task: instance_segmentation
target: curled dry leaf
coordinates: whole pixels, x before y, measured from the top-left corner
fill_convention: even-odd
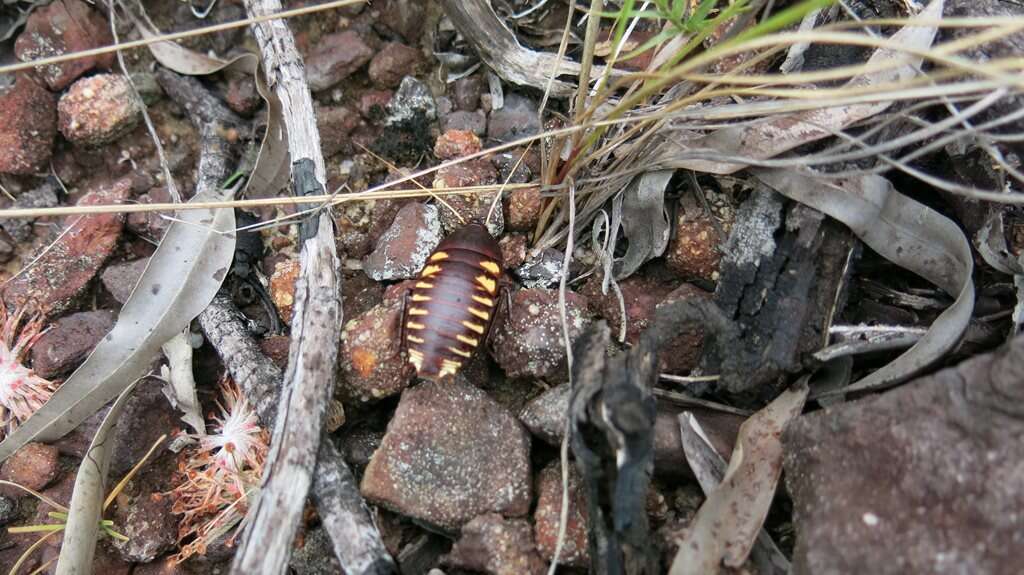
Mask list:
[[[205,423],[201,413],[201,408],[196,391],[196,384],[193,373],[192,348],[188,340],[187,331],[175,336],[162,346],[162,350],[168,361],[165,378],[168,382],[174,395],[174,405],[183,413],[182,420],[190,426],[198,436],[205,435]]]
[[[854,391],[881,389],[905,380],[932,364],[957,345],[968,326],[974,306],[973,260],[970,245],[962,230],[952,221],[926,206],[899,193],[886,178],[873,175],[835,181],[815,177],[813,173],[793,170],[756,169],[752,172],[761,181],[785,196],[814,208],[844,223],[869,247],[888,260],[928,280],[956,299],[935,321],[916,344],[893,361],[846,388],[815,396],[821,397]]]
[[[1017,301],[1012,314],[1012,322],[1011,337],[1020,333],[1022,324],[1024,324],[1024,262],[1022,257],[1014,256],[1006,240],[1004,219],[1005,211],[998,208],[988,219],[985,224],[977,233],[975,245],[984,261],[995,269],[1012,276],[1017,294]]]
[[[64,537],[56,569],[57,575],[72,575],[80,573],[81,565],[92,565],[104,506],[107,475],[115,443],[111,435],[112,430],[118,421],[124,406],[138,379],[123,390],[101,423],[78,470],[68,511]]]
[[[729,465],[721,482],[709,495],[698,511],[683,541],[672,564],[670,575],[705,575],[718,573],[722,564],[737,568],[745,562],[757,538],[769,509],[782,468],[782,454],[781,435],[787,424],[800,414],[808,394],[807,378],[803,378],[760,411],[755,414],[741,426]]]
[[[621,212],[621,220],[613,217],[613,221],[621,221],[623,233],[629,240],[626,254],[617,262],[615,276],[620,279],[630,276],[645,262],[663,254],[668,244],[670,233],[670,225],[665,213],[664,193],[675,170],[657,170],[644,173],[628,186],[622,194],[616,197],[614,208],[616,212]]]
[[[262,69],[259,56],[255,54],[243,54],[228,60],[224,60],[193,51],[174,42],[166,41],[147,45],[155,59],[162,65],[180,74],[189,75],[208,75],[223,71],[251,74],[255,77],[257,90],[266,103],[268,112],[266,130],[255,165],[248,177],[244,193],[250,197],[259,198],[275,196],[287,183],[290,172],[288,168],[289,156],[281,104],[275,92],[270,89]],[[141,19],[128,11],[143,38],[148,39],[162,35],[144,13]]]
[[[851,125],[876,115],[890,107],[892,101],[882,101],[827,108],[814,109],[796,113],[771,116],[740,126],[725,127],[685,144],[686,148],[707,150],[721,156],[749,158],[759,160],[771,158],[804,144],[832,136],[837,132]],[[873,69],[891,61],[902,61],[903,65],[891,67],[853,77],[844,86],[850,88],[893,83],[909,80],[918,74],[922,61],[921,56],[910,56],[902,50],[877,49],[866,64]],[[931,46],[936,34],[935,26],[905,26],[892,36],[891,41],[909,50],[924,51]],[[745,164],[712,159],[687,159],[678,163],[677,167],[719,174],[730,174],[744,168]],[[944,0],[933,0],[920,14],[920,18],[932,21],[941,20]]]
[[[720,484],[726,472],[727,463],[712,444],[696,416],[690,412],[685,412],[679,415],[680,436],[687,462],[706,495],[712,493]],[[786,575],[790,569],[789,561],[777,546],[765,529],[761,527],[751,549],[750,557],[759,575]]]

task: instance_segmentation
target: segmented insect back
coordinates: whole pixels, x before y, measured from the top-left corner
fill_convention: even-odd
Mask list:
[[[403,321],[408,357],[420,378],[437,380],[454,375],[484,343],[492,324],[497,307],[498,287],[502,273],[500,247],[483,225],[470,223],[455,231],[442,241],[429,258],[407,300]]]

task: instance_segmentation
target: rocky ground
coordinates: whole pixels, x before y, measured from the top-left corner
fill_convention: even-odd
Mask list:
[[[399,338],[403,293],[441,239],[464,219],[485,219],[495,194],[343,203],[335,212],[337,247],[343,262],[343,325],[335,398],[345,407],[331,436],[352,466],[389,551],[408,573],[544,574],[556,548],[562,494],[558,454],[570,395],[557,286],[562,253],[532,253],[533,236],[545,204],[539,188],[522,187],[506,193],[488,227],[500,241],[511,294],[487,348],[449,384],[415,382]],[[1021,549],[1021,421],[999,403],[1020,400],[1018,345],[1000,355],[988,355],[837,412],[818,410],[797,420],[785,435],[785,481],[765,526],[800,573],[941,573],[945,559],[974,573],[1006,573]],[[357,191],[539,131],[539,92],[505,86],[498,109],[484,68],[447,84],[440,79],[438,54],[451,49],[455,32],[440,26],[442,11],[432,1],[380,0],[291,20],[314,97],[330,190]],[[163,155],[184,200],[193,195],[200,147],[187,110],[161,86],[149,51],[125,52],[128,76],[112,55],[89,57],[0,77],[0,209],[168,202],[173,199],[141,111],[145,107],[163,144]],[[40,377],[60,383],[111,329],[169,223],[156,212],[83,216],[0,219],[1,299],[10,310],[32,308],[44,317],[46,331],[31,347],[24,362]],[[750,187],[702,177],[711,212],[670,195],[673,233],[665,254],[620,283],[622,302],[593,275],[571,284],[564,303],[571,340],[599,319],[626,330],[624,348],[636,344],[661,305],[713,298],[727,236]],[[183,483],[188,454],[161,449],[147,462],[106,514],[128,541],[101,541],[92,571],[107,574],[224,573],[232,552],[230,534],[179,564],[175,558],[191,541],[171,494]],[[704,497],[680,445],[679,405],[660,400],[655,424],[653,480],[645,504],[655,545],[666,567]],[[296,225],[262,229],[254,276],[264,278],[275,310],[238,291],[231,295],[249,317],[262,350],[283,368],[287,359],[287,330],[298,269]],[[106,8],[80,0],[63,0],[35,8],[20,31],[0,45],[0,63],[81,51],[113,43]],[[31,443],[0,465],[0,477],[67,505],[80,461],[102,414],[51,445]],[[155,374],[136,390],[117,426],[117,447],[109,476],[120,479],[161,435],[188,432]],[[535,182],[541,166],[537,149],[516,148],[441,169],[417,183],[428,188]],[[250,133],[228,135],[254,154],[267,113],[252,77],[228,71],[203,78],[203,85],[253,128]],[[845,319],[921,326],[937,311],[854,289]],[[589,564],[587,507],[576,468],[571,465],[569,519],[562,562],[581,574]],[[298,575],[339,572],[320,522],[311,506],[291,564]],[[244,17],[241,2],[222,0],[207,21],[197,20],[183,2],[143,2],[161,30],[180,30]],[[699,365],[705,337],[702,325],[678,333],[657,352],[660,372],[684,376]],[[49,508],[21,490],[0,486],[0,526],[47,523]],[[708,407],[689,407],[726,460],[745,416]],[[208,344],[197,349],[194,369],[204,413],[215,413],[224,369]],[[232,30],[184,40],[184,46],[225,56],[258,49],[248,31]],[[0,533],[0,566],[12,566],[37,536]],[[877,257],[865,254],[859,280],[884,282],[900,275]],[[1007,310],[1005,282],[990,281],[977,316]],[[28,573],[56,557],[62,540],[54,536],[29,557],[20,572]],[[1003,369],[1006,387],[971,388],[971,375]],[[576,251],[573,271],[584,272],[597,260],[588,242]],[[994,347],[997,337],[982,334],[954,359]],[[295,213],[285,205],[254,214],[265,220]],[[121,41],[138,37],[131,22],[118,22]],[[565,111],[558,102],[548,105],[553,118]],[[286,327],[275,331],[273,312]]]

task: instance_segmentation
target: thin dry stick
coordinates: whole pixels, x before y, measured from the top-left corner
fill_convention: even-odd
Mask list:
[[[52,217],[117,213],[171,212],[182,210],[227,208],[253,208],[273,206],[303,204],[323,204],[316,209],[358,201],[442,196],[446,195],[486,193],[501,189],[500,184],[492,184],[428,190],[413,189],[386,190],[377,188],[367,191],[341,195],[336,193],[304,196],[300,198],[294,197],[267,198],[202,202],[191,202],[179,205],[171,203],[131,204],[106,204],[83,206],[68,206],[49,208],[33,208],[0,210],[0,219]],[[511,190],[535,187],[536,183],[508,184],[505,188]]]
[[[303,221],[300,230],[300,275],[297,281],[288,364],[259,497],[249,512],[250,521],[232,565],[232,574],[278,575],[286,572],[295,536],[302,521],[302,514],[312,482],[327,404],[333,389],[341,320],[339,262],[336,252],[332,217],[328,211],[322,210]],[[302,60],[287,22],[268,19],[252,26],[263,58],[267,76],[281,103],[291,159],[293,196],[303,196],[325,193],[326,172],[310,92],[306,82]],[[281,12],[279,0],[245,0],[246,12],[255,19]]]
[[[155,147],[161,168],[163,172],[168,193],[175,203],[181,203],[180,193],[172,176],[161,141],[150,116],[146,105],[139,93],[134,81],[129,73],[121,50],[117,50],[116,55],[121,70],[131,89],[132,94],[139,104],[144,121]],[[108,0],[111,33],[116,47],[120,42],[116,22],[116,6],[114,0]]]
[[[570,390],[573,384],[573,360],[566,308],[566,287],[573,250],[573,228],[575,224],[575,202],[574,185],[570,181],[569,190],[569,230],[559,285],[559,310],[565,348]],[[559,527],[555,550],[552,559],[548,574],[552,575],[556,572],[559,559],[566,540],[569,509],[568,462],[572,418],[567,414],[562,442],[560,448],[562,491],[562,496],[559,519]]]

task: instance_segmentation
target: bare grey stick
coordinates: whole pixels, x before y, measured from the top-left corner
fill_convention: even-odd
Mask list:
[[[336,252],[332,219],[328,212],[315,212],[302,222],[300,229],[300,273],[296,286],[288,367],[285,372],[279,405],[259,498],[250,511],[249,521],[230,571],[237,575],[278,575],[286,572],[293,542],[302,519],[303,508],[311,486],[327,404],[333,390],[341,320],[339,262]],[[303,63],[286,20],[272,20],[253,24],[253,31],[260,49],[267,79],[280,102],[291,162],[292,194],[298,197],[324,193],[326,177],[311,97],[305,78]],[[244,0],[248,15],[254,17],[281,12],[279,0]]]
[[[388,575],[396,572],[396,567],[385,546],[360,493],[354,477],[337,448],[328,440],[322,440],[320,448],[312,491],[312,495],[324,527],[330,538],[336,556],[345,572],[351,575]],[[206,338],[217,351],[229,372],[264,424],[272,427],[276,413],[282,374],[278,367],[263,354],[247,330],[244,318],[227,296],[219,294],[198,319]]]

